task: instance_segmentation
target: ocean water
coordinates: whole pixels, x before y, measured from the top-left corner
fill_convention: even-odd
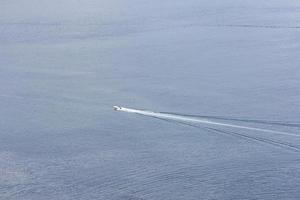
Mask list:
[[[217,132],[212,130],[130,113],[115,112],[111,107],[115,105],[154,111],[196,115],[223,116],[227,118],[248,119],[300,123],[300,3],[292,0],[226,0],[222,1],[200,0],[181,1],[177,0],[154,1],[136,0],[113,0],[109,1],[83,0],[48,1],[44,0],[5,0],[0,2],[0,200],[39,200],[110,199],[114,200],[195,199],[300,199],[300,152],[286,148],[289,144],[300,149],[300,137],[222,127],[222,131],[232,131],[252,137],[248,138]],[[300,134],[299,127],[267,125],[268,129]],[[274,145],[266,140],[279,142],[286,145]],[[251,124],[262,129],[262,124]],[[254,136],[265,140],[252,140]],[[235,122],[242,126],[244,122]]]

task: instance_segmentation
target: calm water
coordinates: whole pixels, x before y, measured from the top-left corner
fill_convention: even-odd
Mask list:
[[[210,115],[291,121],[300,121],[300,3],[292,0],[227,0],[223,1],[199,0],[181,1],[177,0],[155,1],[136,0],[88,1],[77,0],[53,1],[39,0],[0,1],[0,200],[51,200],[95,199],[130,200],[171,199],[300,199],[300,154],[285,148],[233,136],[218,134],[209,131],[127,113],[114,112],[111,106],[116,105],[159,111],[206,115]],[[238,132],[283,142],[300,147],[300,138],[281,136],[244,130]],[[300,129],[292,128],[268,127],[300,134]]]

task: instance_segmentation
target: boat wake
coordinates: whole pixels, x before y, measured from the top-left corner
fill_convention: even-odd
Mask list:
[[[259,132],[265,132],[263,133],[282,135],[293,137],[300,137],[300,134],[291,133],[287,132],[261,128],[248,126],[244,126],[230,123],[226,123],[214,121],[212,120],[220,120],[242,122],[255,123],[262,124],[275,125],[295,127],[300,127],[300,124],[294,123],[295,122],[271,121],[265,120],[247,119],[229,118],[217,116],[193,115],[189,115],[176,113],[160,112],[156,112],[144,110],[134,109],[116,106],[114,106],[114,110],[124,112],[137,114],[162,120],[173,123],[175,123],[192,127],[204,129],[208,131],[220,134],[225,134],[243,138],[248,140],[252,140],[290,149],[296,151],[300,151],[300,147],[295,146],[287,143],[270,139],[244,134],[234,131],[222,130],[221,127],[237,129],[244,130],[249,130]]]
[[[214,126],[225,127],[240,129],[263,132],[267,133],[283,135],[298,137],[300,137],[300,134],[296,134],[287,132],[273,130],[254,127],[238,125],[236,124],[225,123],[212,121],[208,119],[205,119],[205,117],[201,117],[203,118],[201,119],[194,116],[181,115],[177,114],[156,112],[151,111],[134,109],[122,107],[118,107],[118,109],[116,109],[117,105],[114,110],[120,111],[142,115],[171,120],[186,122],[190,122],[194,123],[203,124]]]

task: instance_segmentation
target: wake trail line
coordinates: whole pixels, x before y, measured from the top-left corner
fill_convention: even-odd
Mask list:
[[[242,138],[246,140],[250,140],[267,144],[274,146],[283,148],[294,151],[294,152],[298,152],[300,151],[300,147],[287,143],[270,139],[263,138],[259,137],[251,136],[244,134],[239,133],[232,131],[227,131],[215,128],[212,128],[203,126],[199,126],[180,121],[176,121],[167,119],[163,119],[158,117],[149,116],[156,119],[165,121],[171,123],[175,123],[181,125],[189,126],[191,127],[200,129],[215,133],[219,134],[223,134],[230,135],[236,137]]]
[[[114,106],[115,110],[129,113],[133,113],[146,116],[155,117],[165,119],[173,120],[177,121],[190,122],[204,124],[216,126],[228,127],[233,128],[248,130],[256,131],[274,134],[292,136],[296,137],[300,137],[300,135],[287,132],[271,130],[267,129],[253,127],[237,125],[235,124],[224,123],[216,122],[204,119],[199,119],[191,117],[189,117],[181,115],[162,113],[144,110],[140,110],[122,107]]]
[[[170,114],[179,115],[189,117],[201,118],[212,119],[222,120],[229,121],[233,121],[251,123],[262,124],[271,125],[282,126],[291,127],[300,128],[300,124],[299,122],[287,121],[271,120],[255,119],[239,118],[233,117],[217,116],[205,115],[187,114],[178,113],[170,112],[161,112],[159,113]]]
[[[228,27],[245,28],[257,28],[274,29],[300,29],[300,26],[288,26],[272,25],[262,25],[246,24],[220,24],[218,25],[207,25],[209,28],[209,26],[212,27]]]

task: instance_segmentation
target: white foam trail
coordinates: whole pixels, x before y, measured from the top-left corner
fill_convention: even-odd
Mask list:
[[[133,109],[122,107],[118,107],[121,108],[116,110],[131,113],[139,114],[141,115],[155,117],[164,119],[168,119],[177,121],[181,121],[197,123],[219,126],[234,128],[249,130],[258,131],[275,134],[285,135],[292,136],[300,137],[300,135],[286,132],[272,130],[259,128],[244,126],[232,124],[216,122],[208,120],[203,119],[199,119],[191,117],[181,116],[179,115],[162,113],[150,111]]]

